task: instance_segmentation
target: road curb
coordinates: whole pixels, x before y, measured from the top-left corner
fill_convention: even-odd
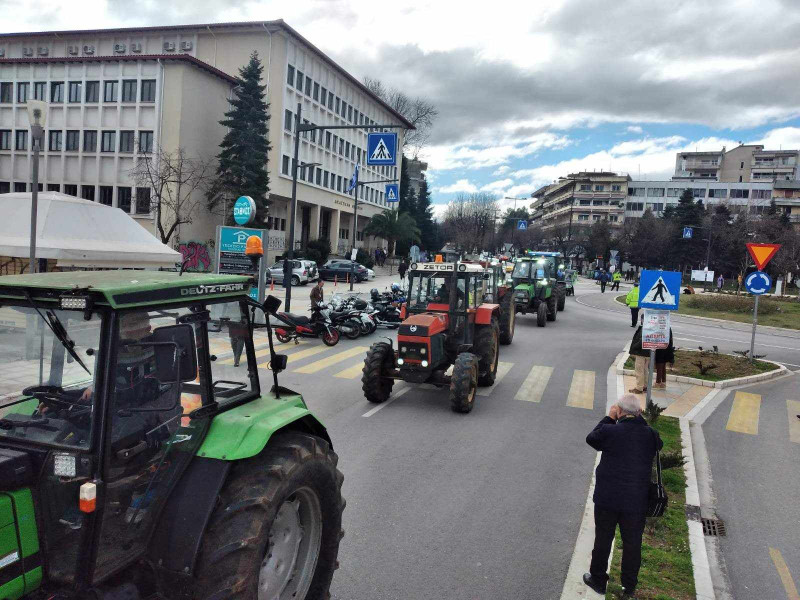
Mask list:
[[[719,389],[765,381],[783,376],[790,370],[782,364],[773,361],[762,359],[758,359],[763,362],[767,362],[776,365],[777,369],[763,373],[747,376],[719,381],[710,381],[697,378],[667,374],[667,381],[674,381],[678,383],[686,383],[699,386]],[[630,369],[624,369],[624,365],[630,355],[626,350],[624,358],[617,367],[617,374],[635,376],[635,371]]]

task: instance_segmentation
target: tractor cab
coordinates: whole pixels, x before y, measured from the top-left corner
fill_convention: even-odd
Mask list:
[[[285,597],[273,591],[287,588],[278,571],[267,572],[270,530],[275,515],[299,505],[319,506],[318,501],[291,490],[273,498],[278,505],[252,518],[240,514],[238,531],[210,531],[237,498],[245,471],[251,471],[248,482],[267,493],[270,449],[290,443],[312,446],[329,472],[329,488],[312,488],[315,495],[340,498],[330,441],[323,426],[310,414],[301,396],[278,385],[277,376],[287,358],[274,353],[269,325],[257,326],[254,311],[273,312],[281,302],[270,298],[263,306],[248,298],[249,277],[166,272],[108,271],[49,273],[0,277],[0,556],[0,599],[207,598],[231,576],[241,581],[241,599],[260,599],[259,589],[272,588],[267,597]],[[321,543],[304,556],[281,556],[281,560],[304,560],[312,572],[298,585],[296,597],[305,598],[317,564],[326,570],[331,559],[325,544],[338,539],[341,510],[318,513]],[[274,385],[264,392],[258,373],[257,346],[269,353]],[[261,540],[235,559],[214,558],[223,546],[246,539]]]
[[[544,327],[548,321],[555,321],[557,311],[557,301],[554,289],[554,278],[555,274],[552,263],[545,258],[521,257],[515,262],[512,274],[512,280],[514,287],[514,297],[515,311],[524,314],[535,312],[537,316],[537,323],[538,327]]]

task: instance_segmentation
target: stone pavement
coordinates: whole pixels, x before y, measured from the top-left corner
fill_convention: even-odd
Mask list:
[[[681,417],[687,414],[715,388],[667,380],[665,389],[653,389],[651,396],[653,403],[666,408],[663,414],[667,416]],[[626,371],[624,377],[625,391],[627,392],[635,387],[635,376],[628,374],[632,371]],[[644,408],[646,400],[646,393],[637,394]]]

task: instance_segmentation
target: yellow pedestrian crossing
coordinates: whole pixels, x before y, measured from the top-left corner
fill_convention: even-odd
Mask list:
[[[761,407],[761,395],[737,391],[734,397],[733,403],[727,424],[726,429],[732,431],[753,435],[758,435],[760,405]]]
[[[787,400],[787,407],[789,423],[789,433],[791,442],[800,444],[800,418],[797,417],[800,415],[800,401],[794,400]]]
[[[293,344],[277,345],[275,347],[275,352],[278,354],[288,354],[295,351],[298,347],[303,346],[305,342],[301,341],[297,345]],[[269,347],[255,351],[256,360],[257,359],[270,356],[270,352]],[[229,358],[218,361],[220,365],[232,365],[234,361],[233,356]],[[260,363],[259,364],[265,365],[268,363]]]
[[[536,365],[531,370],[516,394],[514,399],[519,400],[533,402],[541,402],[544,391],[548,383],[553,371],[553,367]]]
[[[592,410],[593,406],[595,381],[595,375],[594,371],[578,370],[574,370],[567,401],[567,406]]]
[[[330,350],[330,347],[323,345],[318,345],[316,346],[312,346],[303,350],[290,354],[287,358],[287,363],[291,364],[291,363]]]
[[[515,363],[498,362],[495,383],[491,386],[478,388],[477,395],[482,396],[489,396],[492,392],[497,384],[501,382],[511,369]]]
[[[354,379],[361,376],[363,368],[364,363],[363,360],[346,369],[335,374],[334,376],[338,378],[350,379]]]
[[[353,347],[299,368],[293,371],[298,373],[311,374],[343,361],[356,355],[363,354],[367,351],[367,347],[358,346]],[[296,358],[302,352],[291,356]]]
[[[782,583],[787,596],[787,600],[800,600],[800,594],[795,584],[789,569],[779,550],[770,547],[769,552]]]

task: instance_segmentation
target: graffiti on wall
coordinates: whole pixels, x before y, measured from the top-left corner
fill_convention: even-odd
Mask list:
[[[209,242],[197,241],[187,241],[179,244],[178,250],[182,256],[186,271],[205,272],[211,272],[213,269],[212,253]]]

